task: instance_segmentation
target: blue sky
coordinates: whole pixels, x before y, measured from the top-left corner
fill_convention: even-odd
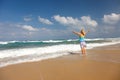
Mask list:
[[[78,38],[71,32],[74,30],[78,31],[82,28],[84,28],[86,30],[90,29],[90,31],[87,35],[88,38],[94,38],[113,37],[120,37],[119,35],[120,29],[120,0],[0,0],[0,40],[32,40],[61,39],[65,39]]]

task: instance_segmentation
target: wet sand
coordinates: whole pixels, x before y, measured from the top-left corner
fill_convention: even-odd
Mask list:
[[[50,59],[36,62],[17,64],[8,66],[1,68],[0,69],[0,80],[120,80],[120,44],[116,44],[118,45],[114,45],[108,46],[100,47],[88,50],[87,51],[87,56],[80,56],[78,53],[60,57],[58,58]]]

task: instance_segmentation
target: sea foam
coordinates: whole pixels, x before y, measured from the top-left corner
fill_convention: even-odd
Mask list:
[[[70,41],[76,41],[78,40],[74,40],[70,39],[65,41],[71,42],[68,44],[64,44],[66,43],[52,45],[44,46],[35,47],[19,48],[10,49],[0,50],[0,67],[2,67],[13,64],[21,63],[26,62],[30,62],[43,60],[51,58],[53,58],[61,56],[71,54],[68,52],[80,51],[80,47],[79,43],[75,44],[77,43],[73,44],[75,43]],[[90,49],[96,47],[108,45],[111,45],[120,43],[120,41],[116,40],[118,41],[114,41],[113,38],[111,42],[106,42],[98,43],[100,42],[96,43],[98,42],[94,43],[88,43],[87,45],[87,49]],[[52,41],[54,40],[51,40],[47,41],[43,41],[41,42],[47,43],[55,43],[64,42],[65,40],[61,40],[63,41],[58,40]],[[93,40],[88,39],[88,41],[100,40],[102,39],[93,39],[95,40],[91,39]],[[16,43],[16,41],[10,41],[12,42],[8,42],[11,43]],[[32,43],[35,42],[39,42],[41,41],[31,41]],[[25,41],[27,42],[23,42],[26,43],[30,43],[30,41]]]

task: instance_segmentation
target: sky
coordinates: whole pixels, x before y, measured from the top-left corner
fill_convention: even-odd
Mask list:
[[[73,39],[78,38],[71,32],[74,31],[81,31],[79,30],[83,28],[86,30],[84,31],[90,30],[90,32],[85,36],[88,38],[109,38],[120,37],[120,0],[0,0],[0,41],[19,40],[43,40],[62,39]]]

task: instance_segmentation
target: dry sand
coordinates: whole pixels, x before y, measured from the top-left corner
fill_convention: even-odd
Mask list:
[[[65,56],[59,57],[60,58],[50,59],[46,60],[37,62],[26,63],[11,65],[6,67],[0,68],[0,80],[120,80],[120,44],[116,45],[114,45],[102,47],[96,48],[89,50],[87,50],[88,55],[86,56],[81,56],[78,54],[73,54]]]

